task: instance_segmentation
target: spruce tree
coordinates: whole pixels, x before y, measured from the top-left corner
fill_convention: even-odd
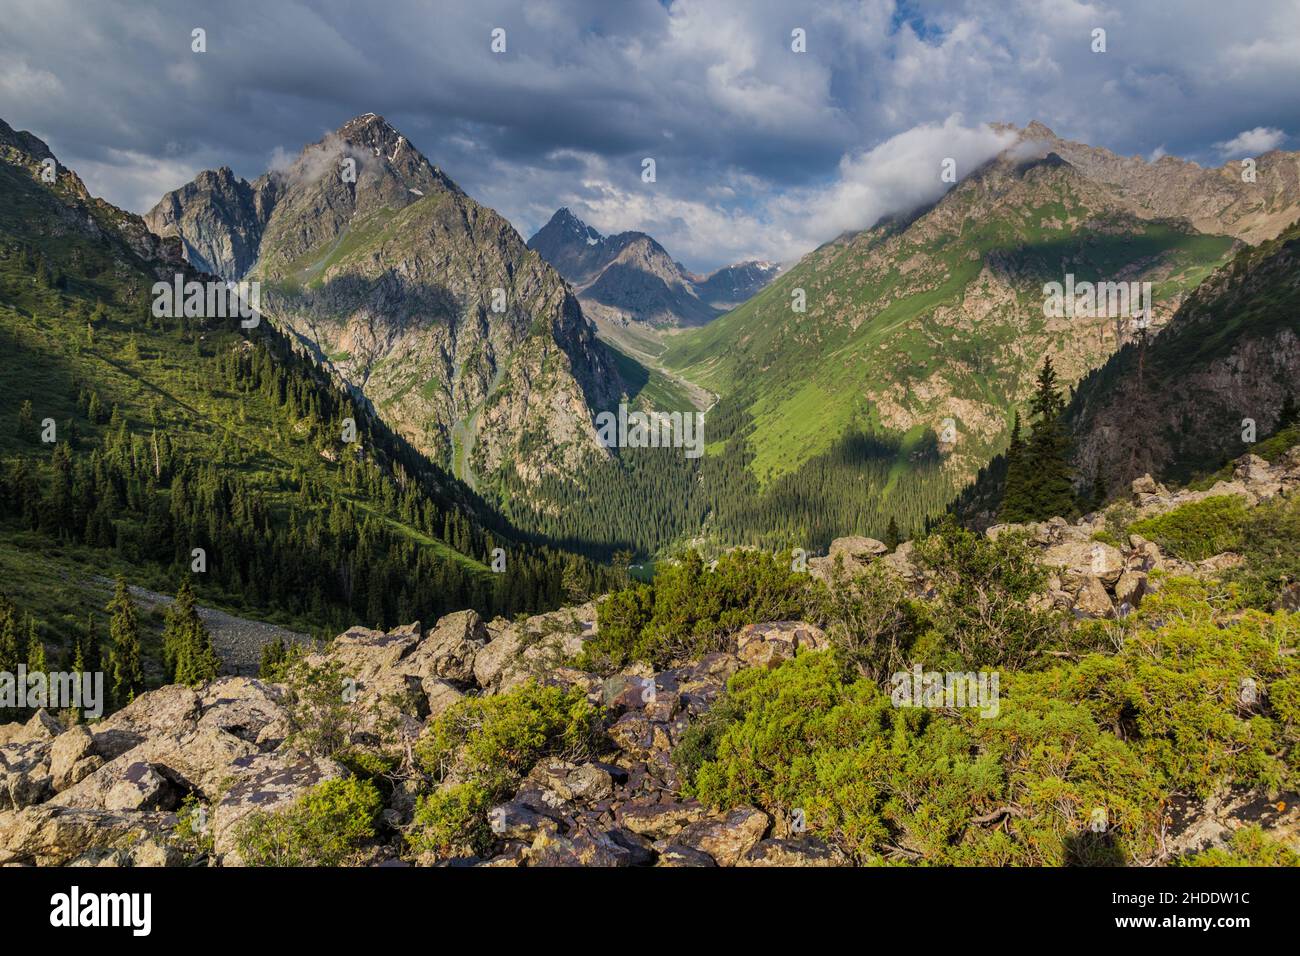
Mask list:
[[[1065,406],[1057,385],[1057,378],[1050,356],[1045,359],[1037,380],[1036,392],[1031,403],[1033,419],[1033,432],[1022,457],[1025,509],[1026,515],[1020,520],[1044,520],[1053,516],[1072,517],[1076,510],[1069,462],[1070,442],[1062,419]]]
[[[195,684],[214,678],[217,674],[219,662],[212,645],[210,634],[203,625],[197,610],[190,581],[186,579],[181,582],[174,602],[168,611],[164,632],[164,663],[168,677],[178,683]]]
[[[0,598],[0,671],[15,675],[21,659],[17,634],[17,611],[13,603],[4,598]]]
[[[896,549],[900,542],[900,534],[896,519],[892,514],[889,520],[884,544],[892,551]]]
[[[1025,521],[1029,512],[1029,507],[1025,485],[1025,444],[1021,434],[1021,421],[1018,409],[1014,417],[1009,447],[1006,456],[1006,473],[1002,503],[999,515],[1002,521],[1015,523]]]
[[[143,674],[140,655],[140,639],[138,615],[132,601],[124,577],[118,576],[114,597],[105,610],[111,614],[109,664],[113,698],[120,706],[129,703],[144,686]]]
[[[29,615],[27,619],[27,634],[26,665],[28,673],[47,673],[47,661],[44,645],[39,636],[35,620]]]
[[[185,578],[180,583],[174,601],[166,612],[162,641],[162,660],[164,673],[169,681],[175,679],[176,665],[182,649],[189,639],[193,621],[197,619],[197,615],[192,587],[189,580]]]

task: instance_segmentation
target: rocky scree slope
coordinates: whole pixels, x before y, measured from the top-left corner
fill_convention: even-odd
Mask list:
[[[688,727],[711,709],[732,675],[745,668],[776,668],[797,655],[827,648],[828,636],[812,624],[794,621],[749,625],[732,634],[721,650],[660,670],[636,664],[606,678],[567,665],[597,632],[594,603],[514,622],[459,611],[424,629],[419,623],[384,632],[354,627],[307,659],[318,666],[333,662],[356,680],[357,702],[365,704],[353,736],[409,751],[431,720],[469,696],[503,695],[535,680],[576,690],[600,708],[607,749],[580,761],[548,756],[535,764],[510,798],[493,807],[491,852],[462,862],[491,866],[831,866],[849,862],[837,847],[753,806],[716,811],[684,797],[674,753]],[[293,717],[285,685],[229,676],[194,688],[172,685],[143,695],[104,721],[67,727],[42,710],[24,724],[0,725],[0,864],[180,865],[188,859],[176,831],[177,809],[187,796],[211,807],[209,863],[240,864],[239,823],[254,811],[283,813],[315,785],[349,773],[340,763],[301,751],[290,739]],[[1133,534],[1120,548],[1093,539],[1108,517],[1102,512],[1072,524],[1060,518],[1026,527],[1041,562],[1055,571],[1043,601],[1095,619],[1127,615],[1160,582],[1154,571],[1212,577],[1233,563],[1229,554],[1191,565],[1163,553],[1156,544]],[[1131,506],[1141,518],[1216,496],[1238,496],[1247,507],[1300,491],[1299,447],[1271,464],[1251,455],[1239,459],[1231,479],[1204,492],[1168,491],[1146,475],[1134,483]],[[1254,819],[1255,795],[1224,792],[1190,806],[1168,845],[1181,852],[1223,845],[1235,830]],[[924,599],[929,586],[906,541],[893,552],[869,538],[837,539],[828,557],[811,561],[812,574],[832,581],[835,564],[854,570],[877,561]],[[383,811],[383,825],[391,835],[410,827],[417,793],[409,779],[394,786]],[[1300,833],[1300,810],[1292,807],[1274,814],[1269,828],[1285,841]],[[370,846],[365,859],[372,864],[397,861],[398,846],[392,841]],[[1011,529],[1002,525],[986,532],[992,538]]]

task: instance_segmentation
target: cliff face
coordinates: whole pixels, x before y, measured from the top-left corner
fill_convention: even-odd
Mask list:
[[[201,172],[193,182],[166,195],[145,217],[146,224],[157,236],[182,238],[186,259],[201,270],[233,280],[242,279],[256,262],[264,228],[275,206],[278,180],[264,177],[251,184],[235,176],[228,166],[217,170]]]
[[[288,168],[272,171],[251,184],[233,178],[227,169],[205,174],[160,202],[148,219],[160,233],[180,235],[193,262],[201,260],[224,277],[261,279],[264,311],[294,334],[413,444],[472,483],[507,467],[530,483],[547,474],[566,474],[587,458],[606,455],[591,424],[594,410],[615,403],[623,390],[614,367],[560,276],[527,247],[504,218],[473,201],[381,117],[366,113],[304,150]]]
[[[1250,450],[1243,436],[1247,419],[1254,423],[1255,436],[1262,439],[1277,426],[1286,397],[1300,398],[1300,227],[1292,227],[1276,239],[1244,252],[1204,282],[1187,301],[1164,330],[1145,345],[1131,344],[1079,386],[1069,412],[1076,440],[1075,464],[1080,475],[1102,474],[1109,488],[1116,488],[1145,473],[1177,481]]]

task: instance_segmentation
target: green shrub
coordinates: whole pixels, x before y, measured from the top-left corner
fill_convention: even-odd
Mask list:
[[[711,571],[697,552],[689,552],[677,563],[659,567],[652,585],[638,584],[610,595],[599,607],[597,635],[588,643],[581,665],[607,672],[638,660],[665,667],[677,658],[698,655],[719,648],[729,633],[747,624],[805,617],[813,587],[807,575],[794,572],[787,563],[767,553],[737,549],[723,554]]]
[[[287,641],[283,638],[277,638],[261,647],[258,676],[261,680],[278,683],[287,681],[293,668],[304,653],[304,646],[296,641]]]
[[[1241,585],[1243,602],[1250,607],[1268,608],[1288,584],[1300,581],[1300,498],[1293,496],[1289,498],[1277,498],[1259,505],[1250,511],[1246,523],[1241,550],[1245,560],[1242,566],[1231,571],[1228,577]]]
[[[918,658],[925,664],[963,670],[989,666],[1018,667],[1063,636],[1061,616],[1035,606],[1033,600],[1046,586],[1047,572],[1038,562],[1025,534],[1006,532],[992,540],[959,527],[950,517],[916,546],[916,556],[935,592],[929,611],[934,635],[918,649]]]
[[[373,783],[352,778],[325,781],[314,787],[290,808],[280,812],[254,812],[239,824],[235,841],[240,856],[247,866],[342,866],[357,863],[365,846],[376,838],[375,824],[382,807],[382,798]]]
[[[745,670],[733,677],[712,721],[687,735],[679,761],[689,793],[720,809],[749,803],[778,816],[802,809],[809,830],[838,844],[860,863],[896,860],[955,865],[1133,864],[1157,858],[1166,806],[1174,794],[1208,794],[1228,785],[1272,793],[1300,786],[1300,616],[1242,611],[1233,587],[1185,578],[1168,578],[1123,627],[1122,649],[1113,654],[1091,653],[1038,671],[1002,671],[999,713],[986,719],[975,709],[896,708],[877,683],[859,678],[833,652],[802,655],[772,670]],[[1106,824],[1102,833],[1089,826],[1098,812]],[[1255,693],[1242,695],[1247,679]]]
[[[483,851],[491,841],[485,814],[492,804],[508,797],[538,760],[550,754],[578,760],[592,752],[598,736],[599,715],[580,690],[528,683],[507,694],[462,699],[432,721],[414,747],[418,767],[442,787],[420,799],[409,841],[415,850],[441,856]]]
[[[288,700],[291,723],[290,741],[304,750],[322,756],[331,757],[350,746],[353,734],[359,727],[364,714],[361,705],[347,692],[352,685],[350,677],[339,662],[331,660],[319,665],[312,665],[304,658],[296,658],[288,674]]]
[[[192,861],[211,854],[213,850],[213,836],[207,821],[207,810],[196,794],[192,793],[185,797],[177,813],[177,822],[173,830],[175,836],[187,859]]]
[[[918,637],[927,628],[928,610],[924,603],[912,598],[907,587],[898,576],[878,563],[872,563],[851,580],[838,571],[830,586],[819,591],[812,619],[825,629],[832,644],[841,654],[842,659],[854,666],[861,676],[883,683],[890,674],[908,667],[910,654]]]
[[[1248,511],[1245,501],[1240,496],[1214,496],[1181,506],[1164,514],[1141,520],[1130,525],[1129,530],[1153,541],[1167,552],[1185,561],[1200,561],[1227,551],[1240,551],[1244,545]]]
[[[1106,528],[1091,534],[1091,540],[1112,546],[1118,548],[1125,548],[1128,544],[1121,537],[1108,528]]]
[[[1300,866],[1300,853],[1273,839],[1257,825],[1251,825],[1235,831],[1227,848],[1216,847],[1176,859],[1174,865],[1189,867],[1243,867],[1276,866],[1295,867]]]

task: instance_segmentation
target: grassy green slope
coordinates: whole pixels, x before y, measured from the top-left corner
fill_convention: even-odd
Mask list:
[[[1058,170],[1047,170],[1005,190],[991,209],[979,187],[960,188],[910,227],[885,226],[822,246],[750,301],[707,326],[672,338],[662,359],[669,368],[743,402],[753,416],[754,473],[765,484],[823,452],[849,428],[883,424],[899,433],[927,427],[937,431],[943,417],[955,417],[965,454],[978,461],[998,449],[1011,407],[1020,399],[1045,350],[1091,352],[1089,364],[1069,370],[1077,377],[1106,354],[1096,343],[1079,350],[1071,345],[1079,330],[1052,328],[1042,314],[1042,284],[1072,271],[1078,281],[1138,277],[1152,281],[1156,304],[1182,296],[1223,260],[1233,245],[1227,237],[1204,236],[1167,223],[1141,222],[1106,209],[1093,194],[1075,190],[1073,177]],[[806,314],[791,310],[792,294],[801,288],[808,299]],[[970,402],[994,423],[962,420]],[[1000,284],[985,290],[990,268]]]

